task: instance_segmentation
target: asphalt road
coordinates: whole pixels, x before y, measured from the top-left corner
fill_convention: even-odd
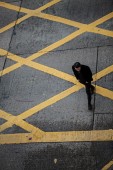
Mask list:
[[[113,92],[113,1],[99,0],[50,0],[4,0],[0,2],[0,81],[0,169],[3,170],[78,170],[113,170]],[[76,61],[89,66],[93,74],[93,83],[96,88],[96,92],[92,97],[93,110],[89,111],[87,105],[87,98],[84,87],[74,77],[71,67]]]

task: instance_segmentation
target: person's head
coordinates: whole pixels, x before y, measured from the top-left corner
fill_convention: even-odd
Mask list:
[[[74,65],[74,67],[76,71],[80,71],[81,69],[81,64],[78,62],[77,61]]]

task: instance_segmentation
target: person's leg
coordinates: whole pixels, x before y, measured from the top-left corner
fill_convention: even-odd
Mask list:
[[[94,94],[95,90],[95,88],[92,84],[91,86],[91,94]]]
[[[91,110],[92,110],[91,99],[91,83],[87,83],[85,84],[86,90],[88,101],[88,109]]]

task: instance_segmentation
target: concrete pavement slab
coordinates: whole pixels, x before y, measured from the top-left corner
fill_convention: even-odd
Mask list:
[[[12,72],[2,77],[1,82],[1,88],[0,92],[1,98],[1,109],[5,110],[15,115],[16,115],[44,101],[68,88],[72,86],[72,83],[67,82],[63,80],[43,72],[30,68],[26,66],[21,66],[23,67],[19,68]]]
[[[113,31],[113,19],[111,19],[107,21],[100,25],[98,25],[99,28],[103,28],[104,29]]]
[[[112,47],[108,46],[104,46],[106,47],[99,47],[98,50],[98,61],[97,72],[103,70],[103,69],[109,67],[107,66],[113,65],[113,47],[111,46]]]
[[[5,68],[7,68],[15,64],[16,62],[13,60],[7,58],[5,65]]]
[[[1,56],[0,57],[0,72],[2,70],[4,65],[5,59],[5,57]]]
[[[113,113],[113,100],[111,100],[98,94],[96,94],[95,99],[95,113]]]
[[[0,119],[0,125],[1,125],[7,121],[1,118]]]
[[[29,0],[23,0],[22,3],[22,7],[30,9],[36,9],[50,2],[52,1],[50,0],[42,0],[44,1],[40,0],[31,0],[33,1]]]
[[[3,7],[0,7],[0,18],[1,16],[0,28],[2,28],[6,26],[12,22],[17,20],[17,18],[18,12],[17,12],[13,10],[8,9]],[[20,5],[20,3],[17,4]]]
[[[107,113],[102,114],[104,113],[102,113],[98,114],[100,113],[96,114],[95,113],[94,120],[94,127],[93,125],[94,129],[98,130],[109,129],[113,129],[113,113],[109,113],[111,112]]]
[[[111,47],[100,47],[98,50],[98,59],[97,72],[100,71],[104,70],[103,69],[108,67],[113,64],[113,48]],[[95,113],[113,113],[113,100],[108,99],[101,96],[97,94],[96,93],[95,104]],[[113,84],[112,86],[113,74],[111,73],[103,77],[95,83],[98,85],[108,89],[112,91],[113,91]],[[101,107],[102,106],[104,107]]]
[[[37,58],[38,54],[34,58],[38,68],[38,63],[54,68],[53,74],[56,73],[55,68],[71,75],[73,75],[71,68],[72,64],[77,60],[82,63],[90,66],[93,74],[100,71],[113,64],[113,39],[111,33],[109,36],[101,35],[102,31],[98,32],[99,34],[87,32],[78,36],[72,40],[68,37],[69,42],[65,44],[58,48],[49,49],[48,54],[43,54],[44,48],[65,37],[74,31],[78,31],[76,27],[74,27],[59,23],[64,21],[63,19],[56,22],[48,20],[40,19],[35,17],[31,17],[20,24],[16,26],[15,33],[12,28],[1,34],[2,43],[0,41],[1,48],[8,50],[9,48],[12,53],[20,55],[24,58],[42,49],[42,57]],[[28,132],[15,125],[8,129],[7,127],[10,126],[10,122],[7,123],[4,119],[0,119],[3,130],[5,125],[7,129],[2,132],[1,139],[11,145],[0,145],[0,164],[3,170],[38,170],[64,170],[100,170],[113,159],[113,143],[109,141],[97,142],[76,142],[70,142],[69,144],[70,136],[66,143],[41,143],[21,144],[24,138]],[[113,100],[111,100],[98,94],[93,96],[92,101],[95,105],[95,109],[92,113],[87,110],[87,97],[85,93],[85,89],[82,89],[77,92],[70,95],[52,104],[43,103],[37,111],[30,110],[24,113],[24,119],[32,125],[27,124],[26,128],[29,129],[30,126],[34,125],[45,131],[57,131],[55,135],[60,133],[58,131],[74,131],[78,130],[78,139],[81,132],[84,130],[83,134],[84,136],[86,133],[88,141],[94,137],[93,140],[99,140],[99,133],[96,131],[97,136],[93,131],[94,129],[99,130],[113,128],[112,122],[113,118]],[[3,76],[1,80],[0,97],[1,101],[1,115],[3,110],[16,116],[25,111],[59,93],[75,85],[63,79],[70,77],[63,74],[62,79],[56,77],[40,71],[34,69],[23,65],[23,66]],[[113,11],[112,6],[112,0],[107,1],[103,0],[98,1],[94,0],[90,1],[76,0],[64,0],[41,12],[43,12],[70,19],[83,23],[88,24]],[[48,0],[41,1],[35,0],[23,0],[22,7],[33,9],[40,7],[50,1]],[[112,90],[112,72],[96,82],[100,86]],[[103,20],[103,24],[97,26],[111,30],[112,30],[112,20],[108,20],[106,24]],[[5,68],[14,64],[13,61],[8,59],[6,62]],[[110,140],[112,140],[112,130],[109,130],[107,135],[111,137]],[[34,126],[33,131],[33,135],[37,132],[37,138],[40,137]],[[105,140],[106,136],[101,130],[102,140]],[[12,145],[11,141],[21,143],[18,145]],[[23,64],[26,63],[19,57],[19,61]],[[13,0],[3,0],[12,4]],[[87,130],[92,130],[91,133],[87,134]],[[7,136],[9,140],[9,135],[11,140],[7,142]],[[11,49],[9,45],[10,39],[11,40]],[[51,69],[46,67],[48,72]],[[7,118],[7,113],[3,116]],[[98,46],[104,46],[99,49]],[[31,118],[29,114],[35,114],[31,116]],[[20,127],[22,123],[20,119]],[[17,0],[17,5],[20,6],[18,2]],[[33,63],[28,62],[33,66]],[[59,76],[60,78],[60,72],[58,72]],[[6,20],[7,25],[8,20]]]
[[[13,36],[11,44],[10,52],[21,55],[24,54],[24,56],[28,56],[28,55],[36,52],[48,46],[61,39],[65,37],[71,33],[77,30],[77,28],[71,27],[64,24],[59,23],[51,21],[45,19],[41,19],[37,17],[32,17],[28,19],[17,25],[15,31],[16,35]],[[5,36],[5,33],[2,35]]]
[[[85,170],[85,169],[90,170],[98,170],[102,169],[105,164],[106,162],[106,164],[112,159],[113,155],[112,148],[113,146],[111,142],[93,142],[95,143],[87,142],[78,143],[53,143],[49,144],[49,143],[45,144],[43,143],[39,144],[35,144],[9,145],[0,145],[1,155],[0,160],[2,168],[5,169],[11,170],[16,168],[18,170],[22,169],[26,170],[30,170],[35,169],[33,170],[39,169],[54,170],[58,169],[60,170],[64,169],[69,170],[81,170],[81,168]],[[54,159],[55,160],[56,158],[57,162],[55,163]],[[7,164],[5,163],[8,162]]]
[[[10,47],[10,42],[14,35],[14,27],[12,27],[9,31],[8,27],[6,30],[6,26],[7,28],[9,24],[10,25],[12,22],[16,22],[14,23],[16,24],[17,19],[25,15],[23,14],[25,13],[19,13],[19,11],[12,10],[7,8],[1,7],[0,8],[0,14],[1,18],[0,27],[2,30],[0,31],[2,31],[0,35],[0,39],[3,41],[0,41],[0,48],[2,48],[8,50]],[[18,1],[11,3],[11,4],[20,6],[20,2],[16,2]],[[7,30],[8,28],[8,32]]]
[[[42,110],[30,117],[26,119],[27,121],[28,122],[41,129],[45,131],[67,131],[86,130],[91,130],[93,125],[93,113],[90,111],[88,111],[87,97],[84,90],[80,90],[80,91],[73,94],[46,108]]]
[[[66,1],[62,1],[49,8],[43,11],[46,13],[51,14],[65,18],[79,22],[88,24],[96,20],[113,11],[112,4],[112,0],[107,1],[105,0],[98,1],[94,0],[90,1],[90,0],[85,1],[83,0],[64,0]]]
[[[1,33],[0,38],[3,40],[1,41],[0,42],[0,48],[4,49],[8,51],[9,50],[9,46],[11,39],[12,36],[14,36],[13,32],[13,28],[11,29],[10,30],[5,32],[6,33]]]
[[[20,2],[22,0],[1,0],[1,2],[6,2],[10,3],[15,2]]]
[[[15,125],[14,125],[10,128],[8,128],[3,131],[2,134],[14,134],[23,133],[27,133],[29,132]]]
[[[76,62],[78,61],[82,64],[87,65],[90,67],[91,67],[92,73],[95,74],[96,72],[96,67],[97,53],[97,49],[95,48],[87,48],[85,49],[71,50],[51,52],[36,59],[34,61],[48,66],[62,71],[72,75],[74,76],[72,69],[72,65]]]
[[[54,51],[59,50],[68,50],[66,49],[74,50],[80,48],[80,49],[83,48],[90,48],[94,47],[93,48],[101,46],[109,46],[111,45],[112,47],[113,43],[113,38],[98,34],[92,33],[85,33],[83,34],[82,34],[78,36],[74,39],[63,45],[54,50]]]

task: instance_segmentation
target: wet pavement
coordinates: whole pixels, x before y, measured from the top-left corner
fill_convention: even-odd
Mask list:
[[[90,1],[80,0],[28,0],[4,0],[0,2],[0,16],[1,20],[0,25],[0,76],[0,133],[0,158],[1,170],[11,170],[15,169],[20,170],[44,170],[113,170],[113,92],[113,1],[99,0],[98,2],[95,0]],[[76,81],[71,68],[76,61],[86,65],[90,66],[93,74],[93,83],[96,88],[96,92],[92,97],[93,110],[89,111],[87,107],[87,98],[84,87]]]

